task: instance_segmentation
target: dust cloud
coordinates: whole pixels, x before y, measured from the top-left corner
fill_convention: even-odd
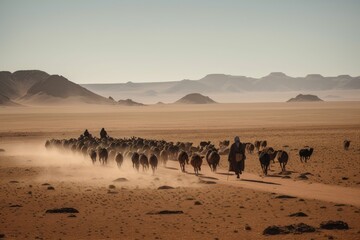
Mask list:
[[[199,187],[198,183],[199,179],[192,174],[192,167],[189,165],[186,166],[189,174],[181,172],[176,161],[168,161],[166,168],[159,164],[157,169],[153,175],[151,168],[144,172],[141,166],[139,172],[132,167],[131,159],[125,158],[120,170],[113,159],[108,159],[108,164],[104,166],[99,163],[98,158],[94,166],[89,156],[84,157],[82,154],[70,152],[66,150],[46,149],[43,143],[30,143],[12,144],[6,146],[6,155],[12,158],[17,164],[27,168],[32,167],[36,169],[42,169],[37,176],[35,180],[41,182],[70,182],[80,184],[96,186],[101,186],[113,184],[128,188],[157,188],[164,185],[175,187]],[[114,180],[121,178],[118,182]]]

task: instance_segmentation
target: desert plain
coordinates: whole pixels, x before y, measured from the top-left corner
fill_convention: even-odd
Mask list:
[[[0,233],[7,239],[360,239],[360,102],[315,102],[311,103],[254,103],[187,105],[167,104],[135,107],[86,105],[55,107],[0,107],[0,160]],[[166,167],[160,166],[155,173],[134,170],[128,158],[119,170],[112,161],[106,166],[92,165],[91,159],[69,153],[46,150],[44,144],[47,139],[77,138],[86,128],[96,137],[103,126],[111,137],[120,138],[133,136],[159,140],[192,142],[196,146],[201,141],[210,141],[217,146],[221,140],[233,140],[234,136],[239,136],[242,142],[253,142],[257,140],[267,140],[268,146],[288,151],[290,156],[286,174],[282,174],[278,162],[272,163],[267,177],[262,174],[257,154],[247,154],[245,172],[238,181],[234,175],[228,173],[227,155],[221,155],[220,167],[216,173],[212,173],[204,160],[200,176],[195,176],[191,165],[186,165],[186,173],[182,173],[176,161],[169,161]],[[263,231],[271,225],[283,226],[304,223],[316,228],[314,232],[296,234],[264,235]],[[349,230],[328,230],[320,228],[321,222],[340,219],[348,224]],[[305,146],[314,147],[314,153],[307,163],[300,163],[298,150]],[[64,207],[75,208],[79,212],[72,214],[57,214],[45,213],[50,209]],[[352,140],[349,150],[342,149],[344,139]],[[155,214],[163,210],[181,211],[177,214]],[[305,217],[289,217],[298,212],[306,213]],[[172,189],[157,189],[166,185]],[[120,178],[125,181],[113,181]]]

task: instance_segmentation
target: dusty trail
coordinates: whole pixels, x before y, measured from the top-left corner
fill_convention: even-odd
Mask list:
[[[347,204],[360,207],[360,189],[358,188],[345,187],[315,183],[310,183],[302,180],[296,181],[289,179],[285,179],[278,177],[270,177],[272,176],[263,177],[249,173],[243,173],[240,180],[236,179],[235,175],[229,175],[223,168],[216,173],[212,173],[207,165],[203,165],[202,168],[201,174],[199,178],[205,181],[214,181],[220,184],[230,185],[235,187],[251,189],[261,191],[270,192],[293,196],[301,198],[320,200],[330,202],[341,204]],[[193,174],[192,166],[187,165],[186,168],[188,174]],[[168,165],[176,168],[178,167],[176,162],[170,161]]]

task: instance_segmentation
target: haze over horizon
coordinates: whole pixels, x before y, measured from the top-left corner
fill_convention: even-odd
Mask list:
[[[334,1],[318,0],[305,3],[298,1],[192,1],[65,1],[59,2],[41,1],[1,0],[0,5],[0,71],[13,71],[27,69],[38,69],[53,74],[59,74],[79,84],[92,83],[146,82],[173,81],[184,79],[199,79],[211,73],[220,73],[260,78],[272,72],[282,72],[290,76],[300,77],[315,73],[325,76],[336,76],[346,74],[353,76],[360,76],[360,14],[360,1]]]

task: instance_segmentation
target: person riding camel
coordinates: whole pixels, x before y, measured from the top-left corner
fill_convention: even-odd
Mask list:
[[[103,127],[100,132],[100,137],[101,139],[109,137],[108,136],[108,135],[105,129]]]

